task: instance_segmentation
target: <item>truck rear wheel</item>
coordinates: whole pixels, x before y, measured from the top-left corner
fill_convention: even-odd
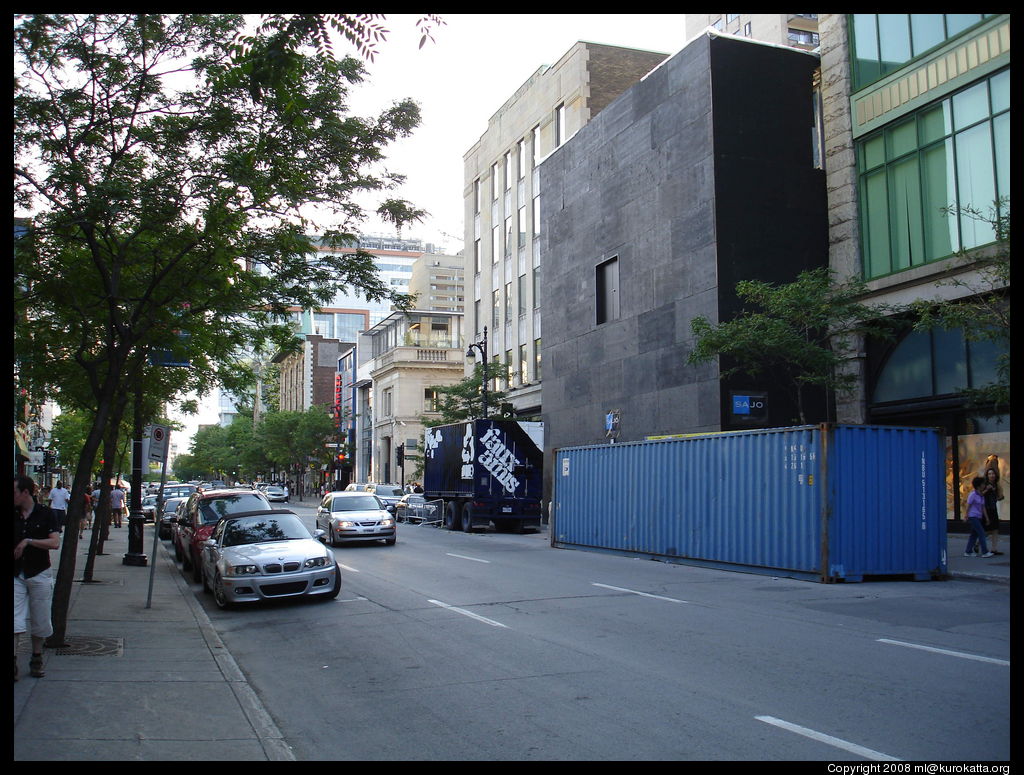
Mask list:
[[[472,511],[472,506],[467,504],[463,509],[462,518],[462,530],[467,533],[472,532],[473,528]]]
[[[447,529],[454,531],[460,529],[461,525],[461,516],[458,502],[449,502],[446,507],[445,520],[445,525]]]

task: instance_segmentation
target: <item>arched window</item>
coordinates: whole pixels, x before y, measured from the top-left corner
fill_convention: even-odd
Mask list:
[[[962,328],[925,331],[912,331],[903,338],[886,359],[875,382],[872,398],[874,404],[955,394],[966,388],[979,388],[997,379],[996,364],[1002,349],[998,343],[985,340],[966,341]]]

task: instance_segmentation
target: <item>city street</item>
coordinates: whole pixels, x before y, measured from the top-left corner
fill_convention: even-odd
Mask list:
[[[333,549],[344,575],[337,601],[278,604],[222,611],[193,583],[214,627],[299,760],[545,760],[642,759],[707,760],[1006,760],[1009,756],[1009,587],[982,583],[886,581],[833,585],[630,559],[609,554],[551,549],[546,531],[524,535],[459,533],[402,524],[396,546],[358,545]],[[288,504],[313,528],[312,502]]]

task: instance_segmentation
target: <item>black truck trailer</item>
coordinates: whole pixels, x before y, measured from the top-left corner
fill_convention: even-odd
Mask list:
[[[543,423],[508,420],[476,419],[469,421],[428,428],[425,435],[424,494],[428,500],[444,500],[444,523],[449,529],[469,532],[478,527],[487,527],[492,521],[498,531],[513,531],[540,526],[542,514],[543,462]]]

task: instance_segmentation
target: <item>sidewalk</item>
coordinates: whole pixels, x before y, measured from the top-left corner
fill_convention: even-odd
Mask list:
[[[112,528],[105,555],[96,558],[93,583],[81,583],[87,557],[88,533],[80,543],[67,627],[68,649],[44,651],[45,677],[37,680],[29,675],[30,637],[23,636],[18,658],[21,679],[14,684],[14,761],[289,761],[295,759],[278,729],[215,632],[189,584],[161,541],[155,557],[152,553],[152,525],[146,525],[144,549],[150,564],[143,567],[122,564],[128,541],[128,528]],[[1005,554],[987,559],[963,556],[967,535],[948,535],[948,566],[950,577],[1008,584],[1010,572],[1010,538],[1002,535],[998,546]],[[153,574],[152,602],[147,609],[151,570]],[[55,564],[60,552],[50,553]]]
[[[39,679],[29,676],[30,637],[23,635],[17,656],[20,678],[14,685],[14,761],[287,761],[295,759],[275,724],[225,648],[162,541],[154,557],[152,525],[146,524],[143,552],[148,556],[148,566],[123,565],[128,546],[127,521],[123,528],[111,528],[104,555],[96,558],[92,583],[81,582],[86,563],[89,533],[80,541],[66,630],[68,649],[44,650],[45,677]],[[55,577],[60,551],[51,552]],[[152,599],[147,609],[151,569],[153,573]]]
[[[947,537],[947,566],[950,577],[958,579],[971,579],[1006,584],[1010,584],[1010,568],[1011,562],[1010,535],[1000,535],[998,539],[998,549],[1004,554],[988,558],[982,558],[978,556],[963,557],[968,538],[968,533],[949,533]]]

